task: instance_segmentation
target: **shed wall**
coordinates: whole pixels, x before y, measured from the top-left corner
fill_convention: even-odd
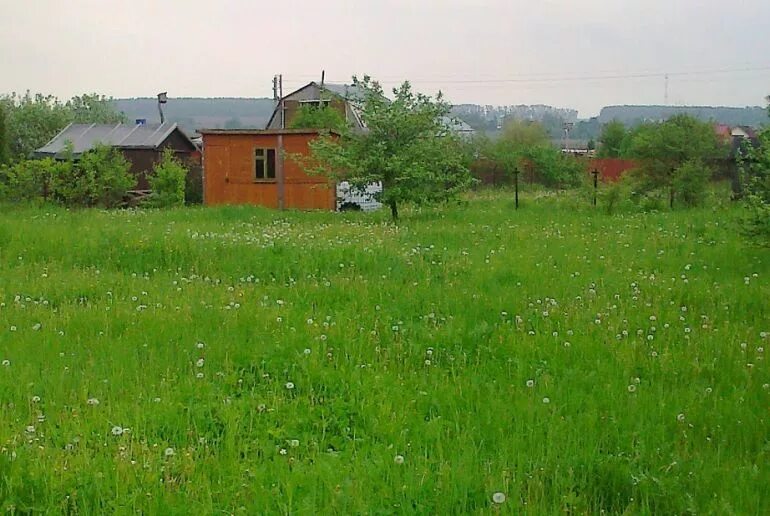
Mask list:
[[[254,150],[258,148],[278,149],[278,136],[273,134],[205,134],[203,138],[204,144],[204,197],[206,205],[231,204],[251,204],[274,208],[279,208],[278,181],[265,182],[255,180],[254,159]],[[295,161],[287,157],[283,159],[284,181],[284,207],[298,209],[315,209],[334,210],[336,206],[336,196],[334,184],[324,177],[307,175]],[[308,143],[316,135],[308,134],[284,134],[283,139],[284,153],[308,155],[309,150]]]

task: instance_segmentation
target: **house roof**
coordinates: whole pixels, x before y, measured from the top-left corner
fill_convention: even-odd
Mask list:
[[[339,135],[339,133],[335,131],[329,131],[317,129],[305,129],[300,128],[296,129],[199,129],[198,131],[202,136],[209,135],[286,135],[305,134],[316,135],[314,134],[329,133]]]
[[[475,133],[475,129],[464,121],[458,118],[449,116],[442,117],[442,121],[447,128],[452,131],[463,134],[471,133]]]
[[[157,149],[176,129],[194,148],[194,144],[184,132],[178,129],[177,123],[168,122],[161,124],[70,124],[49,142],[34,153],[39,156],[55,156],[63,153],[68,142],[72,143],[74,155],[79,155],[92,149],[99,144],[125,149]]]

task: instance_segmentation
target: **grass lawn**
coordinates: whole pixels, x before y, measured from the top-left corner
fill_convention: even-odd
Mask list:
[[[241,207],[115,212],[0,206],[0,509],[30,512],[197,514],[453,514],[488,513],[765,514],[770,513],[770,366],[770,252],[746,246],[736,233],[734,207],[612,216],[562,199],[526,197],[519,212],[505,194],[476,194],[465,205],[405,214],[399,227],[387,223],[386,214],[285,213]]]

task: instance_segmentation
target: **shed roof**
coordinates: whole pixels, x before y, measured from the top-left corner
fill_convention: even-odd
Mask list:
[[[93,149],[98,144],[106,145],[123,149],[157,149],[176,129],[194,148],[194,144],[184,132],[178,129],[177,123],[168,122],[160,124],[70,124],[42,148],[38,149],[35,154],[39,156],[52,156],[59,155],[64,152],[68,141],[72,143],[74,155],[78,155]]]
[[[284,135],[305,134],[314,135],[324,133],[329,133],[339,135],[339,133],[335,131],[330,131],[310,128],[306,129],[301,128],[293,129],[198,129],[198,132],[202,135],[265,135]]]

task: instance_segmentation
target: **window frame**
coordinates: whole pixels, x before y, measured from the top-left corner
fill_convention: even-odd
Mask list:
[[[273,183],[277,182],[277,148],[254,146],[252,152],[252,178],[254,183]],[[265,177],[261,178],[257,176],[257,163],[261,161],[263,164]],[[273,177],[269,177],[270,164],[269,153],[273,152],[273,158],[272,162],[273,168]],[[261,151],[260,150],[264,152],[263,156],[257,156],[257,151]]]

